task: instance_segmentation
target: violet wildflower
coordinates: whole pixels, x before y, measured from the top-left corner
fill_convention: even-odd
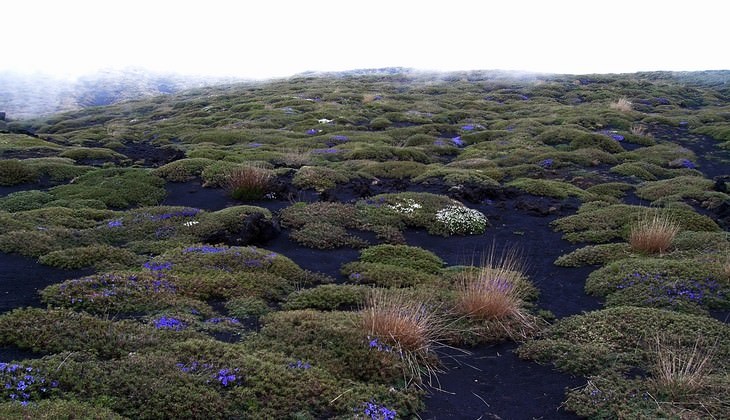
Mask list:
[[[289,363],[288,368],[293,369],[298,369],[307,370],[311,368],[311,364],[304,362],[300,360],[295,361],[297,362]]]
[[[168,329],[176,331],[179,331],[185,328],[186,324],[179,320],[175,318],[169,317],[165,317],[163,316],[155,321],[154,324],[155,328],[160,329]]]
[[[313,129],[308,129],[306,132],[307,135],[316,135],[318,132],[318,130],[311,128]]]
[[[687,159],[682,159],[680,162],[681,166],[682,166],[685,168],[691,169],[695,169],[696,167],[696,166],[691,160]]]
[[[465,145],[466,144],[462,141],[461,136],[455,136],[457,137],[453,137],[451,140],[454,145],[458,147],[464,147]]]
[[[108,227],[112,228],[117,227],[121,227],[123,224],[121,219],[118,219],[110,221],[107,223]]]
[[[460,128],[465,131],[471,131],[475,129],[474,125],[470,125],[465,125]]]
[[[542,168],[548,169],[552,167],[554,162],[554,160],[552,159],[545,159],[540,162],[539,161],[539,166],[544,167]]]
[[[161,272],[167,270],[171,270],[173,265],[172,262],[162,262],[160,263],[152,261],[148,261],[142,266],[145,268],[153,272]]]
[[[397,413],[395,410],[388,409],[387,407],[379,405],[373,401],[368,401],[370,402],[363,403],[362,413],[365,414],[366,418],[372,420],[395,420]]]

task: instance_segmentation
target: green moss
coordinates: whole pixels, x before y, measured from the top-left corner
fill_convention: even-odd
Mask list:
[[[587,192],[601,196],[605,196],[619,198],[623,197],[627,191],[634,187],[630,184],[618,182],[609,182],[595,185],[586,189]]]
[[[0,198],[0,210],[11,212],[16,212],[37,209],[54,200],[54,196],[51,194],[43,191],[33,190],[28,191],[19,191]]]
[[[190,298],[178,292],[175,278],[168,278],[163,271],[155,271],[147,270],[143,272],[110,272],[67,281],[49,286],[41,291],[42,300],[47,304],[57,307],[65,307],[97,314],[119,313],[126,314],[135,314],[175,309],[186,311],[194,310],[200,313],[211,313],[210,309],[202,302]]]
[[[261,298],[249,296],[242,296],[240,297],[236,297],[229,300],[225,303],[225,307],[229,314],[231,316],[235,318],[244,318],[252,316],[261,316],[272,311],[265,300]]]
[[[192,179],[202,174],[203,170],[215,163],[215,160],[204,158],[188,158],[171,162],[160,167],[154,170],[152,173],[171,182],[184,182]]]
[[[428,273],[436,274],[440,272],[445,263],[438,256],[431,252],[418,247],[403,245],[393,245],[383,244],[369,247],[361,251],[359,260],[363,262],[387,264],[416,270]]]
[[[647,350],[645,343],[658,333],[665,332],[678,337],[685,345],[693,345],[699,335],[709,343],[717,340],[718,346],[715,360],[726,366],[730,350],[730,328],[722,322],[703,316],[684,314],[654,308],[616,307],[561,319],[545,331],[541,338],[529,341],[519,348],[518,353],[521,357],[535,360],[542,363],[551,363],[562,370],[577,374],[625,372],[634,367],[646,368]]]
[[[281,308],[288,310],[315,309],[318,310],[349,310],[362,307],[364,305],[366,297],[370,288],[365,286],[355,285],[341,285],[327,284],[308,289],[303,289],[294,292],[287,297],[286,302]]]
[[[86,160],[97,161],[120,162],[128,159],[125,155],[106,148],[101,148],[97,147],[93,148],[85,147],[73,147],[65,150],[58,155],[59,157],[68,158],[77,161]]]
[[[499,187],[499,182],[489,175],[500,175],[499,171],[495,170],[464,169],[448,168],[442,168],[434,168],[426,171],[414,179],[414,182],[425,183],[429,183],[434,179],[442,179],[445,184],[450,186],[467,185],[478,186],[484,188],[494,188]]]
[[[65,309],[48,309],[27,308],[14,310],[0,316],[0,342],[5,345],[11,345],[41,353],[56,353],[64,351],[90,351],[102,358],[108,358],[125,356],[130,352],[146,347],[159,344],[161,340],[154,329],[133,321],[112,321]]]
[[[48,266],[65,269],[75,269],[93,266],[97,268],[125,268],[139,264],[139,257],[129,250],[103,245],[90,245],[57,250],[41,256],[39,260],[40,263]]]
[[[360,248],[368,245],[367,241],[355,235],[349,233],[344,227],[325,222],[311,222],[304,225],[290,233],[290,238],[300,244],[309,248],[322,249],[332,249],[342,247],[347,247]]]
[[[631,224],[641,215],[649,216],[657,212],[667,212],[673,220],[677,222],[682,230],[697,231],[720,231],[716,223],[706,216],[700,215],[691,210],[680,208],[659,209],[619,204],[608,205],[602,202],[595,202],[593,206],[591,203],[584,204],[576,214],[559,219],[551,223],[555,230],[565,233],[564,238],[572,242],[588,241],[593,242],[606,242],[619,238],[627,238]]]
[[[402,375],[402,366],[399,358],[389,353],[370,350],[365,332],[359,325],[360,319],[357,313],[335,311],[321,312],[310,310],[301,311],[282,311],[269,314],[262,319],[263,325],[255,344],[257,347],[268,348],[302,360],[316,360],[318,365],[323,367],[340,377],[377,383],[398,383]]]
[[[362,173],[378,178],[382,178],[405,179],[417,177],[425,171],[427,167],[424,163],[409,161],[388,161],[386,162],[364,162],[358,166],[358,170]]]
[[[32,170],[36,172],[39,178],[46,177],[53,182],[58,182],[69,181],[86,173],[94,169],[93,167],[77,165],[71,159],[52,157],[54,158],[39,158],[27,159],[24,161]]]
[[[14,159],[9,160],[0,160],[0,185],[5,185],[5,186],[21,184],[28,182],[31,182],[37,179],[37,175],[35,171],[29,167],[22,161]]]
[[[100,169],[85,174],[77,178],[74,183],[52,188],[50,192],[58,199],[94,199],[102,201],[110,208],[123,208],[140,205],[155,205],[165,197],[164,180],[151,174],[149,171],[141,169]]]
[[[671,179],[644,183],[636,188],[636,193],[639,197],[647,200],[654,201],[670,196],[678,196],[678,198],[691,197],[700,195],[704,192],[713,189],[714,181],[694,176],[683,176]]]
[[[679,411],[683,415],[700,417],[722,413],[725,409],[717,401],[718,393],[726,396],[730,330],[726,324],[703,316],[675,313],[663,310],[627,306],[608,309],[570,317],[559,321],[548,329],[539,339],[529,341],[517,350],[521,357],[552,364],[562,370],[588,376],[586,387],[571,389],[565,407],[580,415],[595,418],[674,418]],[[704,383],[690,395],[683,395],[679,401],[673,390],[662,384],[656,364],[659,356],[654,341],[662,338],[672,343],[671,354],[662,357],[675,357],[675,362],[692,354],[696,357],[709,350],[704,346],[711,346],[711,373],[703,375]],[[649,375],[638,375],[633,372],[647,372]]]
[[[506,184],[506,185],[520,189],[530,194],[541,196],[545,196],[557,198],[565,198],[573,196],[585,201],[595,200],[596,197],[582,189],[571,184],[564,182],[551,180],[524,178],[519,178]]]
[[[659,307],[678,310],[690,310],[702,308],[730,308],[730,302],[727,297],[730,292],[730,282],[722,276],[720,265],[704,261],[688,260],[642,259],[633,258],[618,260],[590,274],[586,282],[586,292],[590,294],[609,297],[607,305],[626,305]]]
[[[570,146],[572,150],[587,148],[594,148],[602,150],[609,153],[619,153],[624,152],[624,150],[620,143],[612,139],[611,137],[599,134],[586,134],[571,141]]]
[[[339,183],[346,183],[349,179],[348,175],[338,170],[320,166],[303,166],[297,171],[292,180],[293,185],[302,189],[306,189],[310,188],[320,192],[334,187]]]
[[[588,265],[600,265],[623,258],[631,254],[631,247],[626,243],[611,243],[609,244],[603,244],[592,246],[586,246],[561,256],[555,261],[555,265],[563,267],[578,267]]]
[[[414,269],[390,264],[357,261],[346,264],[342,266],[341,271],[351,281],[360,284],[374,285],[380,287],[387,287],[398,288],[429,285],[434,285],[440,281],[438,276]]]
[[[24,406],[16,402],[9,402],[0,404],[0,417],[8,419],[27,419],[29,418],[41,420],[68,419],[101,420],[124,420],[126,418],[105,407],[101,407],[93,404],[79,401],[62,399],[53,399],[49,400],[43,400]]]

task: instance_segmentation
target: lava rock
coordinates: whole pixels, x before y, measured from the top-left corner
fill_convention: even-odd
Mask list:
[[[281,231],[278,221],[267,219],[263,214],[255,213],[246,217],[236,230],[225,229],[214,232],[203,239],[203,242],[211,244],[226,244],[232,246],[263,245],[269,242],[278,236]]]

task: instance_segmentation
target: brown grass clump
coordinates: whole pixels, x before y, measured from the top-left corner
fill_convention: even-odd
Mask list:
[[[678,339],[673,339],[658,334],[654,339],[651,350],[655,359],[652,367],[653,381],[659,390],[673,399],[683,399],[696,394],[709,383],[709,375],[712,370],[712,360],[715,354],[716,346],[708,346],[699,335],[691,347],[684,346]]]
[[[645,136],[649,136],[648,126],[641,124],[635,124],[633,125],[632,125],[630,130],[632,134],[643,137]]]
[[[526,283],[523,264],[517,253],[510,251],[500,257],[496,257],[493,252],[483,261],[481,267],[471,270],[466,270],[461,273],[456,283],[457,293],[456,306],[458,312],[471,317],[488,320],[508,318],[520,310],[522,300]]]
[[[243,166],[232,169],[228,174],[225,183],[227,189],[233,198],[239,200],[253,200],[262,199],[270,191],[274,177],[273,173],[269,170],[254,166]]]
[[[631,112],[633,109],[632,104],[627,98],[623,97],[619,99],[618,98],[617,102],[611,104],[610,107],[617,110],[624,112]]]
[[[365,307],[362,311],[362,325],[368,337],[371,348],[400,355],[406,367],[404,377],[406,384],[415,382],[419,383],[424,376],[428,378],[429,386],[436,373],[440,372],[437,358],[434,353],[435,349],[444,345],[439,341],[446,335],[447,327],[444,315],[438,312],[438,308],[416,299],[403,290],[373,289],[366,301]]]
[[[479,267],[469,270],[465,270],[457,277],[456,286],[455,311],[473,319],[485,321],[495,321],[504,328],[508,335],[515,338],[524,337],[535,329],[534,318],[525,312],[523,305],[523,300],[529,289],[529,284],[524,273],[526,265],[515,250],[508,250],[498,257],[492,250]]]
[[[668,216],[656,212],[653,216],[645,215],[640,218],[637,223],[633,226],[629,235],[629,244],[633,250],[653,254],[661,254],[667,251],[670,247],[680,228],[678,224]]]

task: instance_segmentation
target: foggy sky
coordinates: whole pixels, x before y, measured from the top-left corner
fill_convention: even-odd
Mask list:
[[[332,71],[397,66],[429,70],[460,70],[495,69],[566,73],[600,73],[654,70],[687,70],[730,69],[730,55],[725,53],[727,5],[715,0],[673,1],[632,0],[596,1],[482,1],[468,0],[432,1],[384,0],[233,1],[211,0],[194,2],[155,0],[96,1],[10,0],[2,5],[0,70],[38,71],[72,77],[99,69],[131,66],[190,74],[262,78],[286,76],[308,70]]]

